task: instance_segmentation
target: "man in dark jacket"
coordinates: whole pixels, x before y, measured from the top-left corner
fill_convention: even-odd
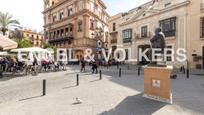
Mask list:
[[[94,61],[92,64],[92,71],[93,69],[92,73],[96,73],[97,75],[98,71],[98,66],[96,62]]]

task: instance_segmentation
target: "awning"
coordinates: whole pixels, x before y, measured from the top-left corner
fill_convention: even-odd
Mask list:
[[[28,48],[24,48],[14,49],[10,51],[15,53],[16,51],[16,53],[21,52],[39,52],[50,53],[48,50],[37,47],[32,47]]]
[[[6,52],[0,52],[0,56],[7,56],[9,54]]]
[[[0,34],[0,48],[2,48],[4,50],[14,49],[17,48],[18,44],[12,40]]]

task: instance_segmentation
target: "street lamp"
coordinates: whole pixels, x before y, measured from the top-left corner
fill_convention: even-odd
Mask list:
[[[101,60],[102,58],[103,57],[99,54],[102,54],[103,43],[102,39],[104,36],[104,30],[101,28],[99,28],[97,27],[94,33],[92,33],[93,38],[97,39],[96,40],[96,54],[97,54],[96,58],[97,60]]]

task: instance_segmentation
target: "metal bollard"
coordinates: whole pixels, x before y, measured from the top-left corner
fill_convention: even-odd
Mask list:
[[[46,94],[46,80],[43,80],[43,96],[47,95]]]
[[[119,70],[119,77],[121,77],[121,67]]]
[[[130,66],[128,64],[127,69],[130,70]]]
[[[189,69],[188,67],[186,75],[187,79],[189,79]]]
[[[138,76],[140,76],[141,67],[138,67]]]
[[[0,71],[0,79],[3,78],[3,72]]]
[[[102,71],[100,69],[100,80],[102,80]]]
[[[76,79],[76,83],[77,81],[76,86],[79,86],[79,74],[77,74]]]

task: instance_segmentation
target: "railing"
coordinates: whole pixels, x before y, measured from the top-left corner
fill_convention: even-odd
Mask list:
[[[55,35],[51,36],[51,39],[50,37],[49,42],[56,42],[69,40],[73,39],[73,33],[72,32],[68,32],[66,33],[57,35],[53,36]]]
[[[123,43],[131,43],[132,42],[132,38],[125,38],[127,39],[123,39]]]
[[[148,39],[152,38],[152,35],[150,31],[149,33],[146,34],[148,35],[143,36],[139,34],[135,35],[135,39]]]
[[[111,41],[112,45],[113,43],[117,43],[117,39],[112,39]]]

